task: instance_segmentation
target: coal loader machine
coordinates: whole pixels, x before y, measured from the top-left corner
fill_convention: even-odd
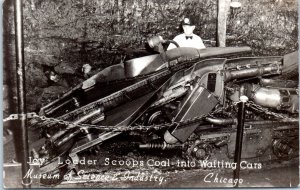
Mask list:
[[[81,84],[57,100],[43,107],[40,114],[30,121],[31,127],[42,132],[45,141],[42,146],[37,149],[37,157],[47,160],[41,164],[40,169],[45,174],[76,175],[79,165],[74,163],[82,158],[92,157],[102,160],[108,153],[111,157],[138,160],[142,157],[152,156],[171,159],[175,157],[190,161],[229,160],[235,160],[237,145],[238,126],[242,125],[243,129],[242,148],[240,152],[241,159],[249,161],[289,161],[295,159],[299,156],[299,125],[298,52],[282,56],[227,58],[219,58],[227,53],[238,53],[238,47],[232,52],[233,48],[224,49],[225,54],[217,53],[222,48],[201,50],[180,47],[166,52],[160,49],[160,54],[149,57],[136,58],[120,65],[115,65],[97,74]],[[40,180],[43,184],[50,185],[61,183],[65,178],[61,177],[57,179]],[[155,42],[158,47],[164,42],[161,38],[157,38]],[[105,168],[102,164],[92,166],[98,169]],[[239,107],[241,102],[244,106],[241,113]],[[113,75],[113,71],[119,74]],[[76,106],[75,102],[81,102]],[[242,48],[242,52],[247,50]]]

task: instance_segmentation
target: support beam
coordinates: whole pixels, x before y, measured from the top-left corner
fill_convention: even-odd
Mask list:
[[[237,127],[236,142],[234,160],[234,164],[235,162],[237,166],[235,170],[234,171],[234,181],[238,181],[237,182],[234,187],[238,187],[239,186],[240,172],[240,167],[242,152],[243,139],[244,131],[245,112],[246,110],[245,105],[246,107],[246,102],[248,101],[248,97],[244,95],[243,94],[240,98],[241,103],[240,101],[238,104],[238,122]]]
[[[22,165],[22,177],[26,174],[30,168],[29,163],[29,156],[28,139],[27,122],[26,113],[27,115],[26,105],[26,101],[25,94],[26,96],[25,85],[25,80],[24,51],[23,28],[23,19],[22,0],[14,0],[14,13],[15,33],[16,61],[17,84],[18,104],[18,114],[21,116],[17,123],[18,126],[17,135],[21,139],[15,139],[15,143],[19,144],[15,153],[20,155],[20,161]],[[31,188],[31,178],[22,178],[22,183],[24,188]]]
[[[220,47],[226,47],[226,23],[230,7],[230,4],[231,0],[218,0],[218,7],[217,30],[217,45]]]

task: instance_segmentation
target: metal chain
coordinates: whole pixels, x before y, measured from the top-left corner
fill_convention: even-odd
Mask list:
[[[31,119],[29,118],[33,118],[39,116],[34,112],[30,112],[32,113],[20,114],[12,114],[7,117],[3,119],[3,122],[9,122],[7,121],[22,119],[27,118]]]
[[[74,123],[68,121],[55,118],[50,117],[52,118],[50,118],[45,116],[41,116],[37,115],[36,118],[38,118],[42,121],[46,121],[54,124],[67,125],[74,125]]]
[[[37,116],[43,121],[47,121],[54,124],[60,124],[68,126],[71,125],[79,127],[83,130],[86,129],[91,128],[95,128],[100,129],[104,131],[123,131],[121,132],[128,131],[135,131],[133,130],[147,131],[152,129],[155,130],[159,130],[168,126],[170,126],[170,123],[169,125],[163,124],[165,125],[160,125],[144,126],[140,125],[134,126],[105,126],[86,124],[75,124],[72,122],[62,120],[54,118],[50,118],[43,116]]]
[[[268,116],[272,116],[278,119],[287,119],[288,117],[283,114],[281,114],[273,112],[266,108],[264,108],[261,106],[257,104],[256,104],[252,101],[248,101],[247,104],[247,106],[260,113],[263,113],[267,115]]]
[[[3,119],[3,122],[6,122],[12,120],[12,115],[8,116],[7,118]]]
[[[265,108],[257,104],[252,101],[247,101],[246,105],[256,111],[260,113],[266,114],[268,116],[272,116],[278,119],[288,119],[289,117],[285,116],[287,115],[277,113],[275,112],[270,111],[268,108]],[[241,101],[235,101],[237,102],[232,102],[232,105],[236,107]]]
[[[55,124],[60,124],[68,126],[69,125],[73,125],[79,127],[83,130],[89,128],[95,128],[100,129],[106,131],[119,131],[123,132],[128,131],[141,131],[158,130],[165,129],[175,125],[179,126],[188,125],[201,121],[204,117],[211,116],[216,113],[219,113],[225,110],[228,106],[226,107],[222,107],[216,110],[211,113],[196,117],[186,120],[182,122],[176,122],[168,123],[157,125],[153,125],[145,126],[141,125],[133,126],[104,126],[85,124],[75,124],[72,122],[67,121],[54,118],[50,118],[43,116],[36,115],[36,119],[37,118],[41,119],[41,121],[46,121]]]
[[[216,110],[211,113],[201,116],[193,118],[189,120],[183,122],[175,123],[176,122],[165,124],[160,125],[140,126],[142,125],[136,126],[125,126],[127,127],[121,126],[102,126],[86,124],[75,124],[77,125],[76,126],[84,128],[97,128],[109,131],[111,130],[116,131],[133,131],[137,130],[139,131],[158,130],[169,127],[175,125],[183,125],[196,122],[208,116],[211,116],[216,113],[219,113],[227,109],[227,108],[231,106],[228,104],[226,107],[222,107]],[[263,113],[269,116],[272,116],[279,119],[284,119],[288,118],[288,117],[282,114],[277,113],[273,112],[268,109],[256,104],[252,101],[248,101],[247,106],[260,113]],[[54,124],[67,125],[65,126],[71,125],[75,125],[73,122],[63,120],[55,118],[50,118],[45,116],[41,116],[33,112],[25,115],[29,118],[37,118],[41,120],[42,121],[46,121],[51,123]],[[5,122],[12,120],[16,120],[22,116],[22,114],[18,115],[19,114],[11,114],[10,116],[2,120]],[[235,106],[240,102],[238,100],[237,102],[233,102],[232,105]]]

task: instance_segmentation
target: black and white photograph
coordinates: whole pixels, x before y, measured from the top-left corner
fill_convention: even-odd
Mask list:
[[[272,187],[291,188],[299,187],[299,99],[298,0],[72,0],[2,0],[3,42],[2,60],[3,78],[3,188],[62,188],[66,189],[117,188],[252,188],[268,188]]]

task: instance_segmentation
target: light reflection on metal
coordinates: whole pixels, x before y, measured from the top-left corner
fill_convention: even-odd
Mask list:
[[[160,56],[158,54],[152,55],[151,55],[143,57],[132,59],[126,62],[125,63],[124,65],[125,69],[126,77],[134,77],[140,75],[144,69],[151,67],[151,68],[156,66],[156,64],[153,63],[156,62],[162,62],[158,60],[160,60]],[[152,71],[155,71],[156,69],[157,68],[153,68]],[[158,65],[157,66],[161,66],[159,65]]]
[[[241,2],[240,4],[239,0],[232,0],[230,4],[230,7],[235,8],[240,8],[241,6]]]

